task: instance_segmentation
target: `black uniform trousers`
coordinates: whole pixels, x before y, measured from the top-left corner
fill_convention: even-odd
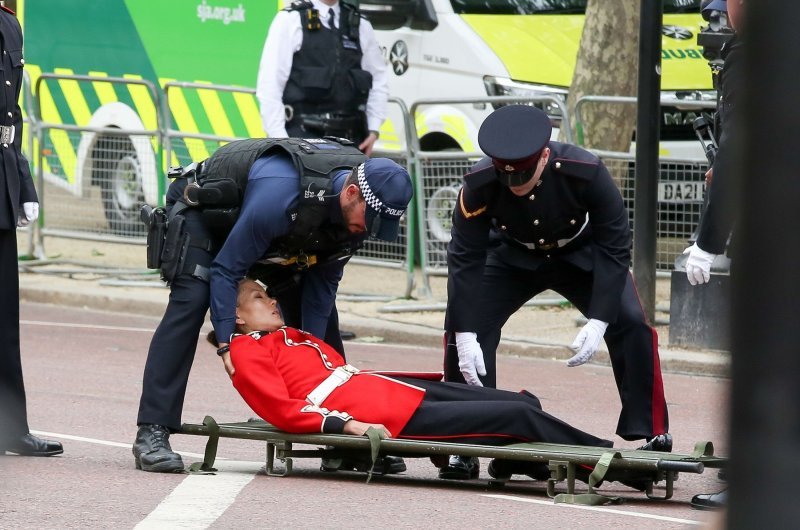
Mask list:
[[[26,400],[21,363],[20,346],[19,307],[19,284],[16,229],[6,230],[0,229],[0,437],[0,445],[5,445],[6,441],[17,439],[29,432],[27,417]]]
[[[461,443],[493,445],[505,445],[524,442],[541,442],[591,446],[612,447],[612,442],[588,434],[543,411],[539,399],[525,391],[518,393],[487,387],[470,386],[458,383],[446,383],[408,378],[396,378],[426,389],[424,400],[400,434],[401,438],[421,439]]]
[[[609,324],[604,337],[609,351],[614,375],[622,406],[616,431],[619,436],[626,440],[649,438],[668,431],[668,413],[665,400],[655,331],[649,324],[640,303],[632,278],[629,274],[622,296],[617,321]],[[483,351],[487,375],[480,378],[485,386],[496,387],[496,352],[501,336],[501,330],[506,321],[530,299],[547,289],[557,292],[571,302],[585,315],[589,308],[593,279],[593,274],[561,260],[547,261],[534,271],[510,266],[496,259],[488,259],[481,290],[486,296],[475,304],[488,319],[484,328],[486,332],[478,333],[478,340]],[[454,336],[448,336],[445,357],[445,377],[446,381],[465,382],[458,368],[458,357]]]
[[[181,414],[190,371],[194,358],[200,331],[210,304],[210,288],[207,280],[195,277],[188,273],[179,273],[171,283],[169,301],[163,317],[152,338],[144,370],[142,392],[137,423],[162,425],[174,430],[181,426]],[[203,224],[199,210],[188,208],[181,213],[185,218],[185,226],[190,236],[198,239],[211,239],[211,235]],[[185,263],[195,263],[209,268],[215,254],[196,247],[189,247]],[[186,183],[185,179],[177,179],[169,187],[167,195],[167,207],[168,213],[181,197]]]

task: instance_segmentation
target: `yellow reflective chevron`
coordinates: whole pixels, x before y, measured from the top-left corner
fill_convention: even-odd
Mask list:
[[[57,82],[63,93],[68,106],[74,120],[75,125],[84,126],[88,124],[92,116],[80,87],[78,81],[70,79],[58,79]],[[55,68],[54,73],[60,75],[74,75],[74,70],[67,68]]]
[[[179,130],[186,133],[198,133],[199,131],[195,120],[190,110],[181,87],[169,87],[168,97],[169,103],[169,110],[174,118],[176,127]],[[191,160],[204,160],[209,157],[208,151],[203,142],[197,141],[193,141],[189,139],[186,144]],[[175,80],[167,79],[158,79],[162,87],[167,83]]]
[[[253,138],[260,137],[265,137],[265,133],[263,129],[257,104],[254,95],[240,92],[236,92],[232,95],[244,122],[249,136]]]
[[[76,156],[75,150],[66,131],[50,129],[48,133],[53,150],[60,163],[63,173],[70,184],[74,183]],[[39,84],[40,119],[47,123],[62,124],[62,119],[46,81]],[[32,86],[35,87],[37,81],[41,75],[41,70],[38,66],[28,64],[26,68],[30,75]],[[47,163],[46,157],[47,153],[43,153],[43,158],[45,162],[44,171],[54,172],[52,166]],[[36,152],[40,149],[41,145],[34,145]]]
[[[116,93],[110,83],[101,81],[93,81],[92,85],[97,95],[99,101],[101,105],[104,105],[118,101]],[[93,77],[108,77],[107,73],[103,72],[90,71],[89,75]]]
[[[158,129],[158,122],[155,104],[153,97],[148,89],[145,85],[135,84],[129,84],[127,87],[137,112],[141,119],[146,129],[153,130]],[[134,74],[126,74],[122,77],[126,79],[137,80],[142,80],[142,76]]]
[[[224,110],[217,91],[208,89],[197,89],[197,92],[208,118],[215,135],[226,137],[233,137],[234,135],[232,127]],[[194,81],[199,84],[210,84],[209,82],[201,81]]]

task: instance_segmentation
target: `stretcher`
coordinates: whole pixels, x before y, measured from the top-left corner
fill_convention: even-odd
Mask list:
[[[557,503],[597,505],[620,502],[621,498],[602,495],[595,490],[605,481],[619,481],[627,484],[636,483],[650,499],[670,499],[673,494],[673,484],[680,472],[700,474],[707,468],[721,468],[727,464],[727,458],[714,456],[712,442],[698,442],[691,454],[687,454],[543,443],[525,443],[502,446],[494,446],[400,439],[382,438],[372,429],[364,436],[323,434],[295,434],[284,432],[261,420],[220,424],[207,415],[202,424],[183,424],[178,434],[208,436],[203,462],[191,465],[190,472],[212,472],[220,438],[250,439],[266,442],[266,474],[270,476],[285,476],[291,474],[293,461],[297,458],[326,458],[330,463],[345,458],[369,458],[372,463],[380,455],[392,455],[406,458],[427,457],[433,458],[454,455],[494,458],[515,461],[545,463],[551,474],[547,481],[547,495]],[[576,478],[583,472],[584,479],[588,469],[592,470],[588,478],[588,491],[580,494],[576,488]],[[653,484],[665,481],[663,495],[654,494]],[[490,486],[503,487],[505,480],[491,479]],[[295,449],[294,444],[321,446],[314,449]],[[566,493],[556,491],[559,484],[566,485]]]

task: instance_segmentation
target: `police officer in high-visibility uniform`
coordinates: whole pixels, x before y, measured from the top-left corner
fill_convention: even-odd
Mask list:
[[[362,17],[354,2],[334,0],[297,0],[278,13],[271,24],[259,67],[256,91],[265,132],[270,137],[287,137],[316,138],[324,136],[336,136],[350,139],[369,156],[385,119],[388,96],[388,80],[385,61],[370,23]]]
[[[326,339],[343,354],[335,302],[336,292],[346,263],[368,236],[390,241],[397,238],[400,217],[404,214],[412,195],[411,179],[404,168],[385,158],[368,159],[353,146],[332,141],[291,139],[243,139],[222,146],[190,176],[178,179],[170,185],[167,195],[168,226],[161,268],[163,277],[169,269],[170,295],[167,309],[152,339],[144,371],[143,384],[137,423],[139,427],[133,449],[137,469],[158,472],[183,471],[182,458],[169,446],[169,434],[180,427],[184,396],[200,330],[210,303],[213,324],[221,343],[227,343],[233,332],[237,282],[250,273],[274,288],[286,321]],[[228,374],[234,373],[226,345],[218,350]],[[243,186],[242,201],[237,193],[229,203],[226,192],[236,181]],[[227,233],[218,226],[230,212],[238,212]],[[173,239],[171,229],[183,226],[187,234]],[[174,262],[173,257],[185,257]]]
[[[448,303],[446,319],[447,342],[445,358],[446,380],[496,387],[495,355],[504,323],[529,299],[549,288],[567,297],[588,319],[572,345],[575,354],[566,363],[576,367],[590,360],[605,337],[623,407],[616,431],[625,440],[646,439],[648,449],[671,450],[671,440],[655,331],[646,320],[629,270],[631,235],[627,213],[619,191],[601,160],[586,150],[550,140],[552,126],[547,114],[531,106],[513,105],[500,108],[487,117],[479,131],[479,145],[488,156],[477,163],[465,177],[453,214],[452,239],[448,248]],[[442,478],[470,478],[478,475],[476,461],[452,456],[449,465],[439,471]]]

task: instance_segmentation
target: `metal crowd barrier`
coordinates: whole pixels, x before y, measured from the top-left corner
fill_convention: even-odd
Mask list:
[[[163,193],[158,170],[161,157],[161,139],[158,94],[153,84],[145,80],[92,76],[66,75],[44,73],[37,79],[34,89],[34,111],[31,115],[36,140],[32,149],[41,206],[38,245],[42,248],[45,235],[112,242],[144,244],[144,228],[139,219],[139,209],[146,200],[144,189],[150,190],[151,201],[159,200]],[[54,87],[47,86],[52,81],[59,85],[59,90],[70,90],[73,97],[86,98],[83,90],[88,84],[105,86],[116,95],[128,92],[141,111],[148,112],[148,120],[154,128],[121,129],[114,127],[78,125],[64,122],[65,115],[56,109],[53,102]],[[77,121],[77,114],[91,112],[85,99],[79,103],[73,100],[70,110]],[[42,102],[46,99],[49,104],[49,118],[61,121],[45,121],[42,115]]]
[[[186,119],[186,91],[197,91],[218,101],[222,93],[237,100],[240,110],[256,109],[253,89],[197,83],[172,82],[164,84],[164,96],[160,98],[155,86],[146,80],[42,73],[32,91],[28,80],[26,95],[27,150],[34,162],[42,206],[37,237],[31,230],[31,255],[35,244],[42,248],[42,239],[47,235],[115,242],[143,244],[144,234],[137,212],[144,201],[161,203],[167,183],[163,175],[168,166],[206,158],[223,144],[241,137],[199,132],[196,127],[174,127],[173,117]],[[397,121],[399,150],[376,151],[372,155],[388,157],[407,167],[415,184],[415,198],[401,224],[400,238],[395,242],[368,241],[353,262],[406,271],[405,297],[410,297],[414,282],[415,250],[418,246],[423,285],[419,289],[420,296],[430,296],[430,275],[447,275],[446,248],[450,238],[451,217],[462,177],[483,154],[458,151],[422,151],[414,120],[422,107],[437,105],[465,105],[473,111],[489,113],[494,105],[514,103],[536,104],[558,109],[562,124],[569,124],[569,115],[563,100],[549,95],[534,98],[500,97],[420,100],[408,109],[401,99],[389,98],[401,118]],[[130,91],[133,86],[146,92],[154,109],[152,128],[138,129],[81,126],[42,120],[43,87],[51,81],[61,84],[107,84]],[[698,224],[702,208],[705,160],[661,159],[657,269],[669,270]],[[615,177],[631,216],[635,205],[633,194],[635,159],[631,153],[597,152]],[[636,99],[585,95],[576,105],[576,122],[581,129],[581,109],[590,102],[633,103]],[[156,199],[145,197],[142,190],[145,183],[149,189],[157,189]],[[708,108],[708,102],[689,102],[693,108]],[[563,132],[571,142],[571,131],[568,126]]]
[[[659,173],[657,219],[657,237],[656,271],[668,271],[673,269],[675,260],[688,245],[699,223],[703,208],[705,185],[705,173],[709,166],[697,142],[698,154],[695,158],[662,157],[659,161]],[[630,217],[631,226],[634,231],[633,214],[635,203],[634,193],[635,157],[634,153],[626,153],[594,150],[602,159],[617,182]],[[587,104],[636,104],[637,99],[633,97],[588,95],[579,98],[575,106],[575,117],[578,140],[582,143],[584,130],[583,110]],[[662,106],[691,111],[714,110],[716,102],[709,100],[675,99],[662,99]]]
[[[674,268],[675,259],[684,251],[699,224],[702,212],[705,182],[704,177],[709,165],[705,159],[677,159],[661,158],[659,165],[659,199],[657,211],[657,242],[656,271],[668,271]],[[628,211],[631,227],[635,231],[633,212],[636,204],[634,194],[635,164],[635,155],[628,153],[611,152],[594,150],[607,167],[614,178],[622,195],[624,204]]]

